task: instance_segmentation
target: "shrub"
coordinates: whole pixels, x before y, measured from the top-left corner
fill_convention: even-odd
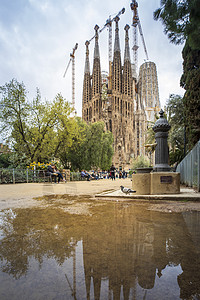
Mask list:
[[[132,164],[132,169],[135,170],[138,168],[146,167],[150,167],[150,160],[146,157],[142,156],[138,156],[138,157],[133,159]]]

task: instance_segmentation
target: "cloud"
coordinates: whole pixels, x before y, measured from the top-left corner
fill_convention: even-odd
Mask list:
[[[0,62],[1,66],[0,79],[0,86],[14,78],[25,83],[30,98],[35,96],[36,86],[40,89],[42,97],[51,100],[55,97],[57,93],[61,92],[66,99],[71,101],[72,89],[71,65],[64,79],[63,75],[67,64],[70,58],[70,54],[75,44],[78,43],[78,48],[75,53],[76,107],[79,115],[81,115],[83,76],[85,60],[85,41],[94,35],[94,26],[97,24],[102,27],[110,15],[117,14],[124,6],[126,10],[125,14],[120,17],[120,44],[122,55],[122,62],[124,53],[124,26],[128,23],[130,26],[132,22],[132,13],[130,7],[130,1],[116,0],[115,2],[102,0],[100,4],[98,0],[78,0],[74,1],[64,0],[23,0],[11,1],[3,0],[0,4]],[[156,0],[152,1],[144,0],[139,2],[139,14],[143,32],[150,60],[155,62],[157,66],[159,86],[161,102],[164,103],[169,94],[180,90],[179,82],[182,71],[182,66],[181,47],[170,44],[167,38],[164,34],[162,24],[153,20],[153,11],[159,6],[160,1]],[[100,35],[99,41],[100,45],[101,66],[102,70],[108,69],[108,32],[106,28]],[[140,44],[138,59],[138,66],[144,62],[145,56],[140,36],[137,37]],[[90,61],[92,70],[94,40],[90,45]],[[129,31],[130,37],[130,45],[132,48],[132,27]],[[114,36],[114,26],[113,28],[113,38]]]

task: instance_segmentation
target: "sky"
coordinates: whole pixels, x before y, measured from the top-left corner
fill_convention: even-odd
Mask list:
[[[85,59],[85,41],[90,39],[94,34],[94,28],[97,23],[101,29],[110,15],[114,17],[124,6],[126,12],[120,16],[119,27],[122,62],[124,54],[124,28],[126,24],[130,24],[129,36],[131,49],[133,45],[132,37],[133,33],[131,24],[133,15],[130,6],[131,0],[62,0],[0,0],[0,87],[14,78],[24,83],[28,92],[28,99],[32,100],[36,95],[36,88],[40,89],[42,99],[52,101],[59,92],[70,103],[72,99],[72,70],[70,65],[65,77],[63,77],[65,70],[70,58],[70,54],[76,43],[78,43],[78,48],[75,53],[75,106],[78,116],[81,116],[82,106],[82,94]],[[160,5],[160,0],[138,0],[138,11],[149,59],[155,63],[157,68],[160,101],[163,109],[170,94],[184,95],[184,91],[179,84],[182,71],[182,57],[181,53],[183,45],[177,46],[169,42],[161,22],[153,20],[153,13]],[[99,40],[101,66],[102,70],[108,71],[108,32],[106,28],[100,33]],[[138,67],[146,60],[140,36],[138,33]],[[89,45],[90,57],[90,67],[92,72],[94,45],[94,39]],[[114,23],[113,25],[113,40],[114,38]]]

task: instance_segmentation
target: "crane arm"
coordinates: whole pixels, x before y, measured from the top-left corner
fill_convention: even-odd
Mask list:
[[[141,24],[139,18],[138,19],[138,27],[141,37],[143,45],[147,60],[149,60],[147,50],[145,43],[144,36],[143,36]]]
[[[124,14],[125,10],[125,8],[122,8],[122,10],[118,12],[118,14],[114,16],[111,20],[109,19],[108,19],[106,24],[105,25],[105,26],[109,24],[109,23],[114,21],[115,18],[121,16],[119,15]]]
[[[125,12],[125,8],[124,8],[116,15],[114,15],[116,16],[111,19],[110,17],[106,22],[105,24],[99,31],[100,34],[108,25],[112,25],[110,24],[114,21],[115,17],[118,17]],[[95,34],[89,41],[89,43],[95,38]]]
[[[66,74],[72,60],[72,58],[70,58],[70,59],[64,73],[63,77],[65,77]]]
[[[78,43],[76,43],[72,51],[72,53],[70,53],[70,59],[64,73],[63,77],[65,77],[66,74],[71,62],[75,56],[75,51],[76,51],[78,47]]]
[[[78,47],[78,43],[76,43],[71,54],[70,53],[70,57],[74,57],[75,53],[75,51],[76,51]]]

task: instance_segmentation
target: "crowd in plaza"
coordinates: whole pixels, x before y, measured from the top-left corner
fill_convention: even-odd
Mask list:
[[[89,181],[95,179],[95,180],[104,179],[110,179],[115,180],[116,178],[123,179],[127,178],[128,174],[125,170],[118,170],[112,165],[110,169],[111,170],[105,171],[93,171],[87,172],[84,170],[81,171],[81,178],[83,179],[87,179]]]

